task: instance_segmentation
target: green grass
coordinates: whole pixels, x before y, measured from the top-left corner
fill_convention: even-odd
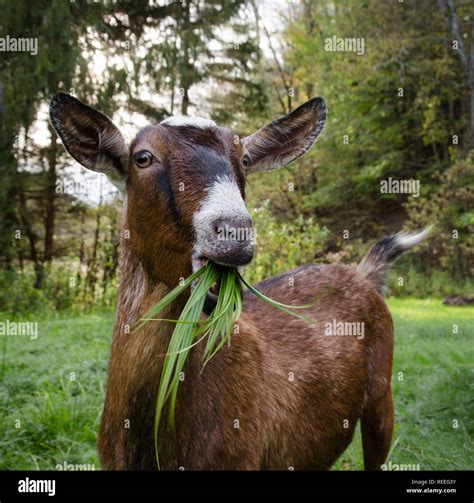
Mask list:
[[[108,351],[113,321],[113,313],[108,313],[73,317],[37,318],[39,337],[35,340],[22,336],[0,336],[0,356],[4,362],[0,369],[0,469],[54,469],[59,464],[93,464],[99,469],[95,442],[104,395]],[[1,316],[4,321],[8,316]]]
[[[395,426],[391,453],[386,463],[417,465],[422,470],[474,469],[474,451],[473,447],[474,423],[474,309],[470,307],[446,307],[437,299],[388,299],[388,304],[394,320],[395,332],[395,346],[392,382],[395,405]],[[363,469],[361,439],[357,430],[353,443],[337,462],[335,469]],[[453,334],[453,325],[458,325],[458,334]],[[453,428],[453,420],[458,420],[458,428]]]
[[[99,469],[95,443],[103,400],[108,352],[114,314],[107,312],[69,318],[65,316],[35,318],[39,323],[39,337],[35,340],[18,336],[0,336],[0,469],[54,469],[59,464],[93,464]],[[396,332],[393,377],[396,417],[394,443],[389,460],[394,464],[420,465],[420,469],[474,469],[473,437],[474,427],[474,377],[473,373],[474,351],[474,307],[444,307],[439,300],[389,299],[388,303],[394,318]],[[362,469],[362,459],[360,437],[357,433],[354,442],[336,464],[335,469]],[[453,324],[459,325],[459,334],[453,334]],[[458,428],[453,428],[453,420],[458,420]],[[399,372],[403,372],[403,380],[399,381]],[[71,372],[75,373],[75,380],[71,380]],[[22,423],[16,428],[17,419]]]

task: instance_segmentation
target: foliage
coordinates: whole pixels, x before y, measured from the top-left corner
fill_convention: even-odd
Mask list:
[[[45,270],[43,285],[41,289],[34,287],[35,272],[29,268],[22,272],[10,271],[0,272],[0,310],[12,316],[21,315],[33,315],[39,313],[52,313],[56,311],[66,311],[72,313],[88,312],[94,309],[113,306],[117,301],[118,278],[116,274],[109,282],[106,289],[103,288],[103,275],[98,282],[95,291],[91,292],[86,283],[86,275],[78,263],[70,262],[66,264],[55,263]]]
[[[437,176],[438,183],[429,185],[425,188],[426,196],[422,198],[413,199],[405,205],[408,217],[405,227],[423,226],[434,222],[437,226],[435,238],[424,244],[422,248],[422,257],[428,260],[433,256],[437,258],[442,270],[448,272],[458,283],[474,276],[474,151],[471,151],[467,157],[456,160],[449,168]]]
[[[251,181],[250,205],[257,206],[261,200],[268,200],[268,219],[274,222],[259,228],[260,250],[273,247],[274,229],[299,219],[311,219],[328,232],[324,243],[307,229],[295,229],[288,242],[313,241],[315,253],[321,261],[357,262],[367,250],[369,242],[402,229],[413,231],[431,223],[438,224],[438,233],[421,248],[423,261],[413,260],[411,267],[428,276],[428,269],[450,276],[452,285],[461,285],[465,277],[472,274],[473,254],[472,221],[472,158],[467,140],[469,109],[467,101],[468,83],[457,53],[453,48],[446,13],[427,0],[414,3],[387,2],[382,9],[379,1],[346,0],[342,2],[304,2],[293,10],[283,36],[285,42],[284,61],[296,105],[315,95],[323,96],[329,108],[327,124],[315,147],[306,156],[280,172],[254,176]],[[410,194],[381,193],[380,182],[389,178],[400,180],[418,180],[421,185],[421,196],[417,198]],[[327,51],[324,44],[334,36],[340,38],[357,38],[364,42],[364,53]],[[465,45],[468,46],[473,16],[466,3],[454,2],[462,33],[466,33]],[[421,296],[440,290],[427,280],[424,289],[416,289]],[[273,261],[266,261],[257,277],[274,272]],[[450,237],[454,228],[460,232],[456,242]],[[283,239],[279,242],[281,255],[285,257]],[[294,194],[287,191],[289,183],[295,187]],[[305,262],[312,258],[309,253],[303,253]]]
[[[263,279],[267,276],[272,275],[305,263],[313,262],[316,251],[324,246],[329,233],[327,229],[316,224],[313,218],[306,218],[300,216],[289,222],[279,223],[274,220],[269,209],[269,202],[267,199],[258,207],[252,209],[251,213],[254,220],[257,240],[257,252],[252,262],[245,272],[245,277],[251,284]]]
[[[29,273],[19,274],[15,271],[0,272],[0,282],[2,286],[0,290],[0,305],[2,310],[11,316],[30,313],[51,311],[52,307],[52,299],[49,298],[44,290],[37,289],[33,287],[34,279],[34,273]]]
[[[454,50],[446,0],[439,0],[435,9],[430,0],[421,0],[413,4],[391,1],[382,8],[377,0],[305,1],[285,7],[280,33],[272,34],[261,3],[249,0],[231,2],[190,0],[179,2],[63,2],[59,0],[1,2],[0,35],[38,37],[38,54],[2,52],[0,62],[4,106],[0,119],[0,263],[5,270],[23,272],[16,293],[7,284],[0,300],[10,306],[8,291],[18,300],[14,312],[36,306],[76,310],[114,301],[117,282],[120,202],[109,194],[87,200],[90,194],[56,193],[56,184],[80,180],[98,182],[70,160],[49,130],[49,143],[39,145],[33,137],[45,124],[45,107],[57,89],[70,90],[101,110],[136,128],[135,119],[157,122],[167,114],[183,112],[207,115],[245,135],[315,95],[323,96],[329,107],[328,122],[314,149],[291,165],[276,172],[251,175],[248,181],[248,199],[258,229],[258,252],[246,275],[251,282],[310,261],[357,263],[373,241],[398,230],[414,230],[435,222],[438,233],[400,264],[400,274],[411,276],[410,286],[389,288],[394,295],[444,295],[447,291],[468,294],[474,259],[472,228],[473,157],[469,144],[469,84],[459,50]],[[421,196],[381,193],[380,182],[389,178],[421,181]],[[473,16],[467,3],[454,0],[453,4],[466,51],[470,47]],[[357,37],[364,41],[364,53],[326,51],[326,40],[332,37]],[[72,289],[63,285],[74,275],[78,283]],[[103,58],[103,69],[95,71],[95,57]],[[43,292],[31,293],[27,280]]]

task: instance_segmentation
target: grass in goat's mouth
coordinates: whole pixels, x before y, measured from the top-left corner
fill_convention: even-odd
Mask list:
[[[157,305],[150,309],[141,321],[140,326],[149,321],[171,322],[176,324],[165,357],[158,392],[154,427],[155,449],[158,468],[159,468],[158,447],[158,431],[164,406],[168,403],[168,424],[173,428],[175,423],[175,409],[180,376],[191,347],[206,340],[203,355],[203,369],[209,361],[227,342],[229,345],[234,324],[239,319],[242,309],[241,282],[253,293],[272,306],[294,316],[309,321],[313,320],[292,311],[293,309],[306,308],[310,306],[289,306],[268,298],[246,282],[235,267],[225,267],[208,262],[161,299]],[[178,321],[154,317],[194,283],[195,285]],[[206,297],[209,291],[218,297],[216,304],[208,319],[200,319]]]

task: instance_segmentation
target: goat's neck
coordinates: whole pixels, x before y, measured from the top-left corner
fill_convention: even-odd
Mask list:
[[[135,329],[137,323],[170,289],[162,282],[152,280],[145,271],[131,248],[129,239],[122,239],[120,264],[121,268],[121,275],[117,313],[114,332],[114,344],[120,347],[127,347],[126,353],[131,357],[139,359],[133,363],[139,365],[140,356],[145,359],[164,354],[175,325],[173,323],[149,322],[139,329]],[[179,298],[161,312],[159,318],[178,319],[184,305],[186,298]]]

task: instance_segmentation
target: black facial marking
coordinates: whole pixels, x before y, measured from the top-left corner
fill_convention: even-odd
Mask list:
[[[169,171],[170,167],[168,162],[166,161],[163,166],[164,169],[161,169],[156,176],[155,182],[159,191],[164,197],[169,211],[172,217],[173,221],[178,229],[183,225],[181,217],[178,209],[176,203],[175,197],[173,191],[171,187],[169,176]]]
[[[219,177],[226,176],[233,177],[233,173],[232,166],[228,159],[221,155],[211,148],[198,146],[195,150],[194,155],[192,160],[193,166],[205,175],[206,185],[210,186]]]
[[[112,160],[114,166],[118,171],[120,174],[125,175],[126,173],[124,168],[120,159],[114,157]]]

